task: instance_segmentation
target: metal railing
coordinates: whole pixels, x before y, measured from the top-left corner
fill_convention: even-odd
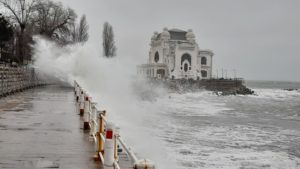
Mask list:
[[[135,154],[131,149],[124,141],[120,135],[119,130],[121,130],[106,119],[106,114],[107,114],[106,110],[99,110],[96,103],[91,101],[93,100],[86,91],[75,81],[74,84],[75,93],[78,106],[80,113],[83,117],[84,125],[84,130],[90,130],[90,139],[95,143],[96,147],[96,154],[94,157],[95,160],[99,160],[103,165],[111,167],[114,169],[122,169],[119,165],[119,154],[118,147],[121,146],[126,152],[132,161],[133,162],[132,167],[134,169],[154,169],[155,165],[151,161],[146,159],[138,160]]]

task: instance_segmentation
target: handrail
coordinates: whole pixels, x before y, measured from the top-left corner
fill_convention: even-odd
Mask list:
[[[134,163],[132,168],[140,168],[140,167],[144,168],[153,169],[155,168],[154,164],[147,160],[138,160],[135,154],[130,147],[126,144],[122,138],[119,133],[118,128],[112,127],[113,125],[110,124],[106,118],[106,111],[104,110],[100,111],[96,103],[91,101],[93,100],[81,86],[75,81],[74,83],[76,99],[78,102],[78,109],[82,110],[82,106],[84,107],[83,111],[84,119],[84,130],[87,122],[89,125],[88,129],[90,129],[90,136],[93,137],[94,142],[97,143],[97,147],[96,151],[95,160],[100,160],[103,164],[107,163],[112,166],[116,169],[121,169],[118,163],[119,158],[118,157],[118,143],[120,143]],[[77,99],[84,97],[86,99]],[[112,155],[110,157],[109,153]],[[108,159],[105,158],[108,157]],[[113,144],[113,149],[112,147]]]
[[[129,155],[135,164],[136,163],[138,162],[138,160],[136,156],[129,146],[127,146],[127,145],[119,135],[118,139],[119,143],[121,143],[122,146],[126,151]]]
[[[114,161],[113,165],[114,163],[114,169],[121,169],[119,166],[118,162],[116,161]]]

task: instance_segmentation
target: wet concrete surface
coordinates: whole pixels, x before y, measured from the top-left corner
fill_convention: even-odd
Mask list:
[[[76,111],[73,89],[64,87],[54,86],[48,86],[29,90],[6,97],[0,99],[0,168],[20,168],[24,169],[45,168],[85,169],[102,168],[99,162],[94,162],[92,157],[95,153],[94,144],[89,141],[88,133],[84,133],[82,129],[82,120]]]

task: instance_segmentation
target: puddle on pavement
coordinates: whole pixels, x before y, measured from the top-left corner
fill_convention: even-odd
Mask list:
[[[26,110],[24,109],[5,109],[1,111],[10,112],[20,112]]]
[[[59,168],[59,164],[55,162],[46,160],[41,160],[37,162],[37,167],[40,168]]]

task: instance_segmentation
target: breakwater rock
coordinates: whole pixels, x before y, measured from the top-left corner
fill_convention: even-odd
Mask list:
[[[245,86],[244,81],[243,79],[207,79],[203,80],[183,79],[178,79],[174,80],[166,79],[149,79],[147,83],[151,86],[162,86],[174,92],[180,93],[197,91],[202,90],[207,90],[212,91],[219,95],[247,95],[254,94],[254,91],[253,91]]]

